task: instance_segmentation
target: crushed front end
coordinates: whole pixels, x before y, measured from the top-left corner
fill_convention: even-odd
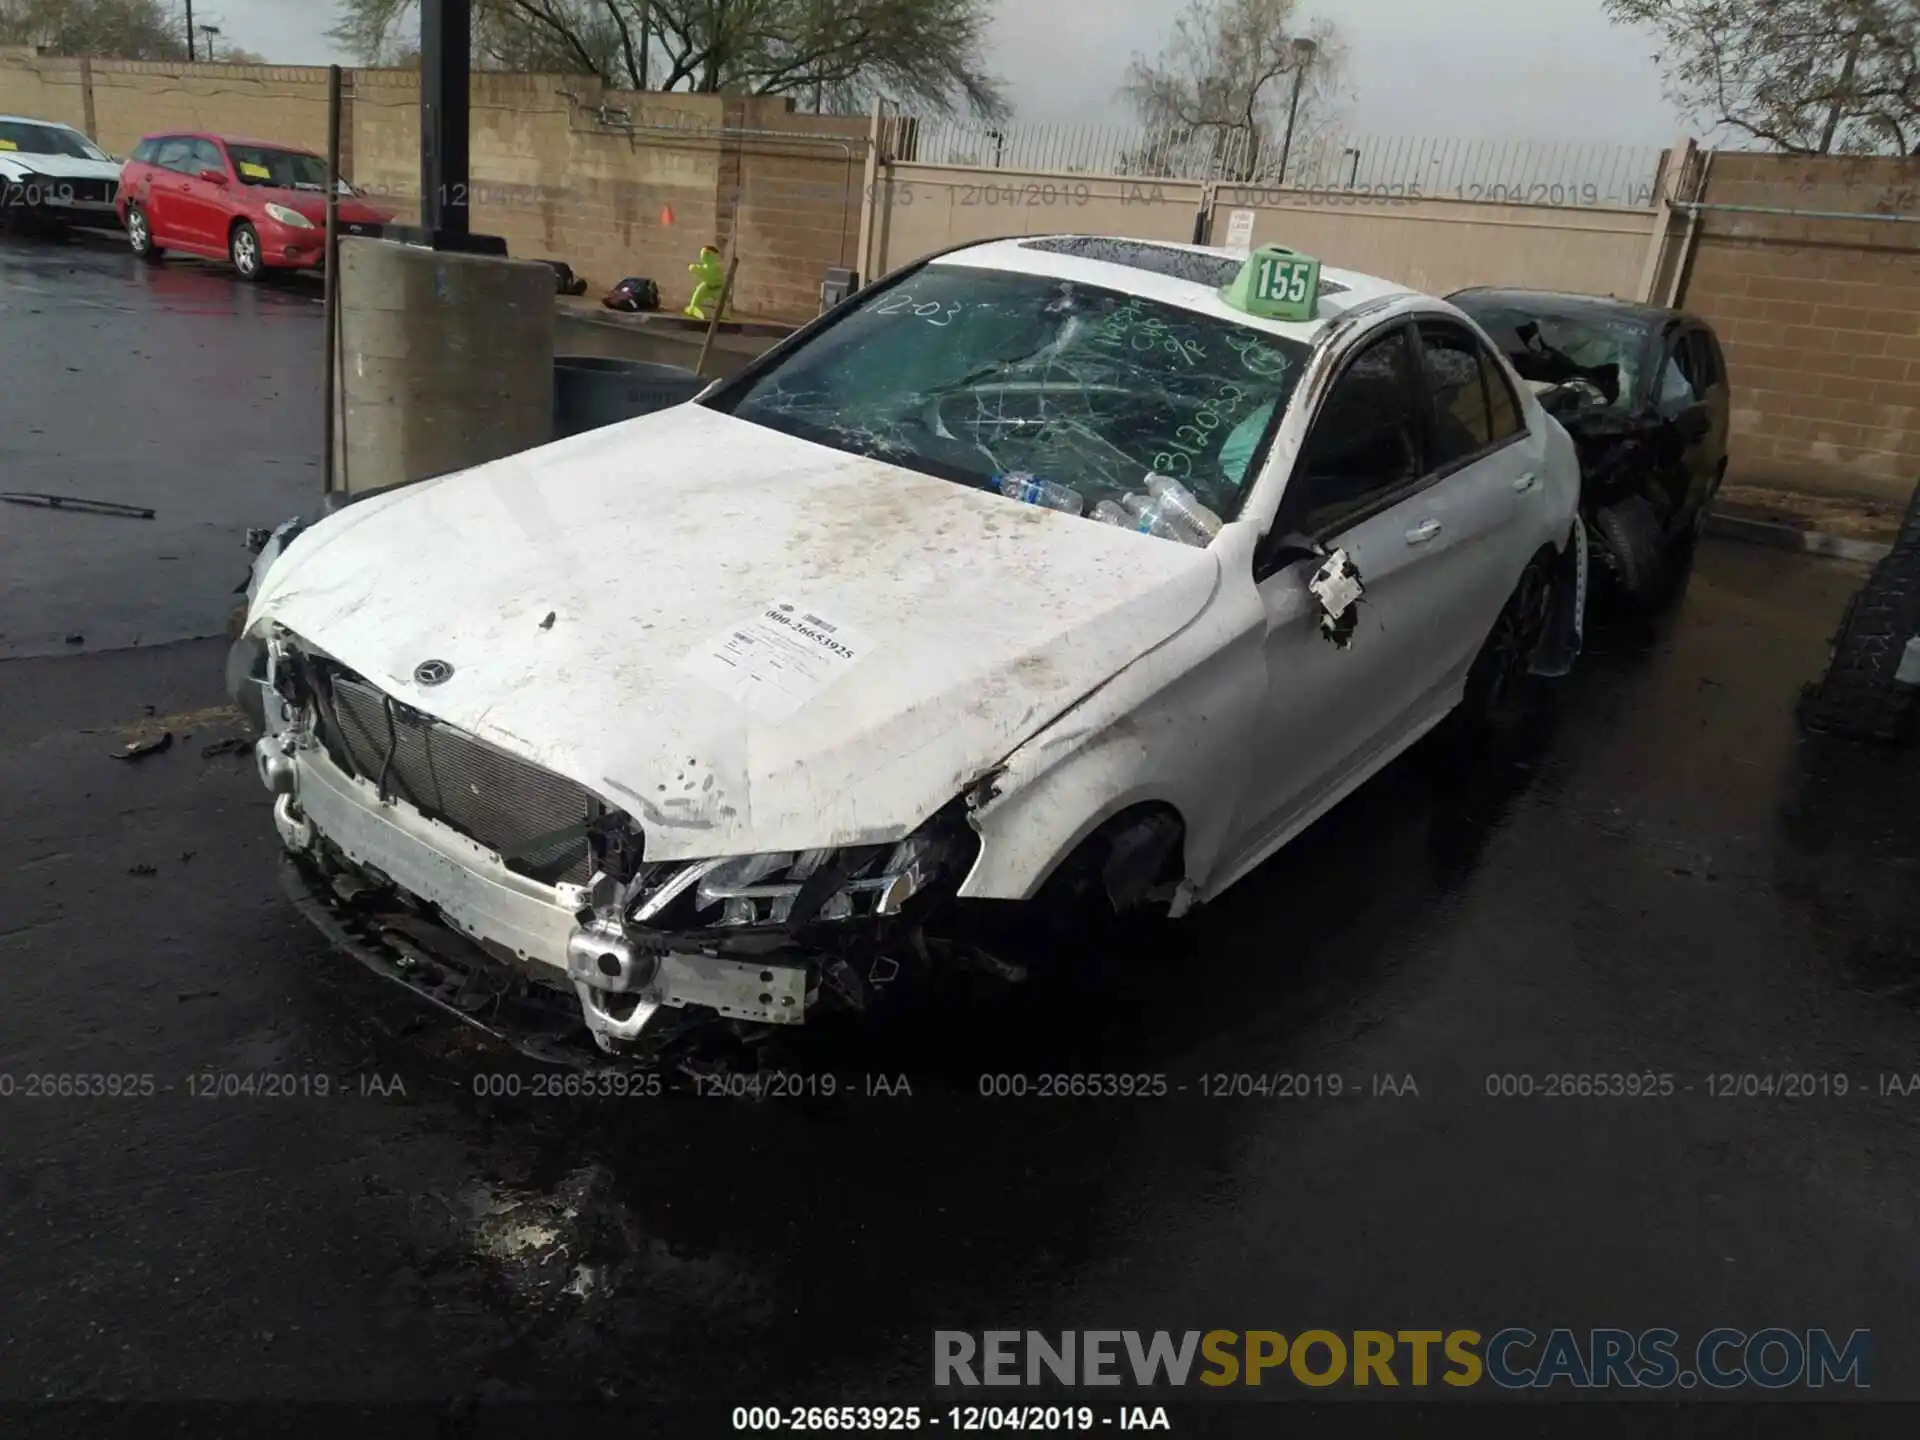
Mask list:
[[[977,854],[978,838],[959,799],[902,839],[797,852],[649,862],[642,827],[587,788],[411,707],[282,630],[252,645],[258,661],[233,667],[241,685],[255,686],[264,730],[255,757],[288,858],[288,883],[303,911],[365,965],[465,1021],[546,1060],[648,1055],[693,1030],[719,1025],[743,1036],[801,1024],[823,1008],[865,1009],[899,980],[962,953],[948,937],[956,887]]]

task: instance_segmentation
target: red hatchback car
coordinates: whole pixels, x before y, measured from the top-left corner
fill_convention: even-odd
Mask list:
[[[256,281],[268,270],[314,268],[324,263],[327,163],[321,156],[288,146],[194,133],[165,133],[144,138],[123,168],[116,204],[135,254],[157,263],[169,249],[229,261],[243,280]],[[343,187],[339,209],[343,233],[393,220],[395,212],[372,205]]]

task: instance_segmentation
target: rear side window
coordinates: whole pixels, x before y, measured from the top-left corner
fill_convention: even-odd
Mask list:
[[[1503,369],[1495,358],[1482,347],[1480,354],[1480,366],[1489,401],[1491,438],[1496,443],[1521,433],[1524,429],[1518,401]]]
[[[170,137],[157,142],[154,163],[163,168],[184,173],[192,171],[193,142],[184,138]]]
[[[204,139],[197,139],[192,142],[192,154],[189,168],[195,175],[205,170],[215,170],[224,173],[227,169],[225,158],[218,147],[212,142]]]
[[[1465,330],[1445,323],[1423,322],[1419,329],[1431,408],[1432,436],[1429,470],[1443,470],[1489,447],[1492,439],[1485,384],[1481,369],[1479,347]]]

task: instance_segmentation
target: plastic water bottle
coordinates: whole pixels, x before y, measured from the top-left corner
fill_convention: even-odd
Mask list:
[[[1208,544],[1208,537],[1187,523],[1178,512],[1156,501],[1147,507],[1135,522],[1134,528],[1140,532],[1202,548]]]
[[[1218,535],[1223,523],[1220,517],[1205,506],[1174,478],[1151,471],[1144,482],[1162,511],[1175,516],[1189,528],[1205,537],[1204,543]]]
[[[1084,501],[1079,492],[1051,481],[1040,479],[1025,470],[1005,473],[995,477],[995,486],[1003,496],[1075,516],[1082,514]]]
[[[1122,505],[1108,498],[1099,502],[1091,513],[1090,518],[1101,523],[1131,530],[1136,527],[1137,518]]]
[[[1135,492],[1124,495],[1116,508],[1122,518],[1110,519],[1109,523],[1124,524],[1126,528],[1192,545],[1205,547],[1209,538],[1182,518],[1179,513],[1151,496]]]

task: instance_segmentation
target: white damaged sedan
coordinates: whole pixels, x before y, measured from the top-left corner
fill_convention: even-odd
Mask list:
[[[466,1019],[542,1054],[589,1034],[602,1052],[643,1053],[697,1024],[754,1032],[875,998],[945,964],[1010,971],[967,938],[979,901],[1022,901],[1179,915],[1221,893],[1448,715],[1500,725],[1536,675],[1563,674],[1578,649],[1586,580],[1573,445],[1472,323],[1445,302],[1271,246],[1253,253],[1062,235],[988,242],[940,254],[864,290],[696,401],[462,472],[370,495],[281,540],[255,591],[230,675],[265,729],[257,757],[302,906],[359,959]]]

